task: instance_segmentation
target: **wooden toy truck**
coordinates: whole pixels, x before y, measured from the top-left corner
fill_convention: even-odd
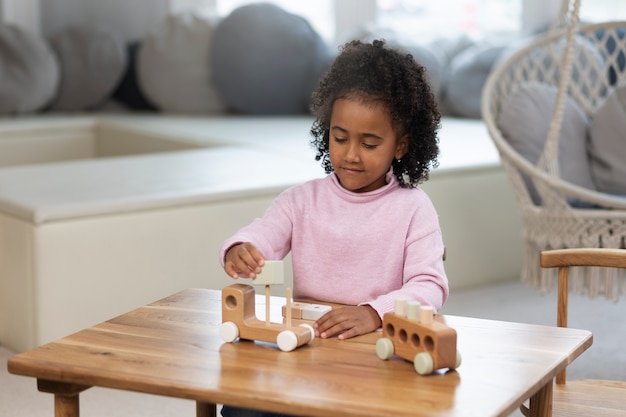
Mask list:
[[[403,300],[396,300],[396,311],[384,314],[382,328],[382,337],[376,342],[376,354],[382,360],[386,360],[395,355],[412,362],[417,373],[421,375],[431,374],[436,370],[445,368],[454,369],[461,365],[461,357],[456,348],[457,335],[455,330],[449,327],[444,323],[433,319],[433,311],[431,307],[420,307],[418,303],[407,303]]]
[[[270,322],[268,313],[265,321],[261,321],[256,317],[255,308],[255,291],[252,286],[243,284],[234,284],[222,289],[222,323],[220,327],[220,335],[225,342],[233,342],[237,339],[253,340],[274,343],[283,351],[291,351],[298,347],[307,344],[314,339],[314,331],[311,325],[305,324],[292,327],[289,319],[283,324]],[[290,297],[287,299],[289,305]],[[269,300],[265,302],[269,304]]]

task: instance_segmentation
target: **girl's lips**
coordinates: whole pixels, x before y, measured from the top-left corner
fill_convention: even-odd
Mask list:
[[[360,170],[355,168],[341,167],[341,168],[344,172],[351,173],[359,173],[362,171]]]

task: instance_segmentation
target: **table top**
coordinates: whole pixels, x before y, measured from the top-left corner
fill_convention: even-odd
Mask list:
[[[273,344],[244,341],[224,343],[218,334],[221,321],[221,291],[205,289],[188,289],[125,314],[9,359],[8,368],[11,373],[73,384],[108,387],[190,399],[208,403],[230,404],[298,415],[325,416],[331,409],[336,416],[507,416],[592,344],[591,333],[583,330],[450,316],[442,316],[443,320],[457,331],[457,348],[464,359],[458,370],[423,376],[416,373],[412,364],[396,356],[384,362],[375,354],[375,342],[381,335],[377,332],[347,340],[317,338],[309,344],[290,352],[282,352]],[[281,321],[282,298],[272,297],[271,316],[273,321]],[[261,319],[264,315],[264,297],[257,296],[256,312]]]

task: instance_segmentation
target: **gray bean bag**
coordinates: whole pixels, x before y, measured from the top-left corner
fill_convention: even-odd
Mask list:
[[[201,17],[191,13],[172,14],[155,27],[153,31],[145,37],[139,50],[137,69],[139,83],[145,96],[162,111],[177,113],[202,114],[213,114],[223,112],[226,106],[214,87],[211,79],[210,52],[216,21]]]
[[[452,59],[449,70],[445,95],[444,99],[445,107],[452,115],[471,118],[481,118],[481,96],[484,85],[496,61],[505,47],[504,45],[496,45],[486,44],[472,46],[460,53]]]
[[[45,40],[16,26],[8,24],[0,24],[0,114],[9,115],[39,111],[44,108],[53,100],[60,83],[60,69],[53,52]]]
[[[211,64],[214,86],[229,107],[236,111],[253,114],[290,114],[307,113],[312,93],[317,87],[319,80],[332,61],[332,56],[329,48],[320,36],[304,18],[287,12],[277,6],[265,3],[257,3],[241,7],[235,10],[217,25],[213,38]]]
[[[63,30],[50,38],[50,43],[57,55],[61,66],[62,73],[60,89],[52,105],[50,110],[61,111],[78,111],[91,109],[103,103],[110,98],[124,75],[128,62],[125,41],[112,29],[91,26],[87,27],[74,26]]]
[[[426,72],[433,95],[439,100],[441,100],[442,96],[445,73],[445,58],[435,50],[426,45],[400,45],[400,47],[410,53],[418,63],[426,69]]]

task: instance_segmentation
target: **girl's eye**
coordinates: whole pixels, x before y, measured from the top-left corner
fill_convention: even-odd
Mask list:
[[[376,149],[377,147],[377,145],[373,145],[365,143],[363,143],[362,146],[366,149]]]
[[[334,137],[335,142],[340,143],[344,143],[348,140],[344,138]]]

